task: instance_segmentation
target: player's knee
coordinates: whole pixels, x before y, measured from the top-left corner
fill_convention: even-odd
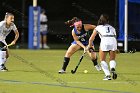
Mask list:
[[[65,55],[65,57],[69,57],[70,58],[72,54],[71,52],[67,52]]]
[[[90,53],[95,51],[93,47],[90,47],[89,50]]]

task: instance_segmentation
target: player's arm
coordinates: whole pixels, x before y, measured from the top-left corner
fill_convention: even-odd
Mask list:
[[[15,37],[13,41],[11,43],[13,46],[15,44],[19,37],[19,33],[18,30],[15,30],[14,33],[15,33]]]
[[[89,39],[89,45],[88,46],[89,48],[92,47],[92,42],[94,41],[96,34],[97,36],[97,32],[98,31],[94,30],[90,38]]]
[[[94,30],[96,26],[94,25],[88,24],[84,24],[84,27],[86,31],[93,30]]]
[[[84,50],[85,48],[85,47],[79,40],[77,36],[74,31],[75,30],[72,30],[72,34],[73,38],[79,46],[81,46]]]

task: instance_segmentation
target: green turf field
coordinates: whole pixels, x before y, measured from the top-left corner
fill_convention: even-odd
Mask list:
[[[105,81],[102,80],[104,75],[102,71],[100,72],[96,71],[96,70],[93,66],[93,65],[88,56],[85,56],[82,62],[77,71],[77,73],[73,74],[72,75],[70,71],[75,68],[75,67],[78,62],[79,58],[82,54],[82,51],[78,51],[75,55],[71,57],[71,60],[69,65],[67,69],[67,73],[65,74],[58,74],[58,71],[61,67],[63,61],[63,57],[66,51],[67,50],[27,50],[15,49],[11,49],[10,52],[10,57],[6,65],[9,70],[8,72],[0,72],[0,93],[140,93],[140,55],[139,51],[133,54],[127,53],[122,53],[117,55],[117,67],[116,69],[118,73],[118,77],[117,80]],[[88,70],[87,74],[83,73],[84,70]]]

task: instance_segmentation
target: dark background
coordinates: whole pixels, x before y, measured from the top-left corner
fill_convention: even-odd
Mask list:
[[[87,23],[96,25],[97,23],[98,17],[99,19],[100,14],[105,13],[109,14],[110,18],[110,22],[117,30],[118,28],[118,20],[117,15],[118,17],[118,11],[117,6],[118,8],[118,4],[117,0],[38,0],[38,6],[39,6],[45,9],[48,19],[48,27],[49,25],[48,31],[49,29],[48,38],[48,44],[58,44],[56,43],[63,44],[71,44],[69,43],[73,40],[71,36],[71,29],[73,29],[68,27],[63,23],[66,21],[70,19],[75,16],[76,16],[83,20],[83,23]],[[18,40],[18,44],[22,45],[22,46],[27,44],[28,40],[28,14],[29,6],[32,6],[33,1],[31,0],[1,0],[0,7],[0,11],[1,17],[0,15],[0,20],[3,20],[6,12],[12,12],[15,16],[15,23],[20,33],[20,39]],[[10,42],[11,38],[13,38],[13,33],[11,33],[7,38],[7,42]],[[98,39],[94,42],[98,43],[99,42],[99,38],[96,38]]]

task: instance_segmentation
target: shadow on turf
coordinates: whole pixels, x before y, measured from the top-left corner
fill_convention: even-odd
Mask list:
[[[35,71],[25,70],[8,70],[8,72],[37,72],[39,71]]]

